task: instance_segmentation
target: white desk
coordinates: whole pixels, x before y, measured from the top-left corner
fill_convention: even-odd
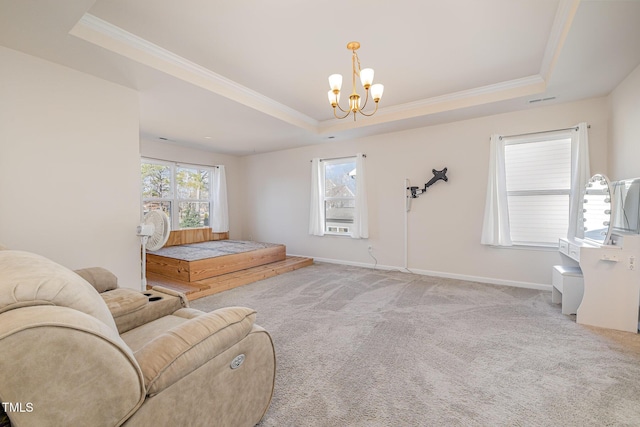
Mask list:
[[[584,291],[582,300],[577,310],[577,323],[638,333],[638,325],[640,298],[640,278],[638,274],[638,264],[640,257],[640,235],[634,234],[627,235],[619,234],[612,234],[612,245],[599,245],[580,240],[571,241],[564,239],[560,239],[560,252],[579,263],[584,279]]]

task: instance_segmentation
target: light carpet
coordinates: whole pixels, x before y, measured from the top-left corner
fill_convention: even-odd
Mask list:
[[[260,426],[640,426],[640,337],[635,334],[583,326],[575,323],[575,316],[561,315],[560,306],[551,303],[550,292],[321,263],[195,301],[190,306],[207,311],[226,306],[246,306],[258,310],[257,322],[271,333],[276,350],[277,363],[276,386],[271,406]]]

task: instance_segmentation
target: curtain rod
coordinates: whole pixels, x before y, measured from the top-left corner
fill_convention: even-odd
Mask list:
[[[210,168],[214,167],[215,168],[219,168],[219,165],[208,165],[192,163],[182,162],[178,162],[164,159],[156,158],[145,156],[141,156],[141,160],[142,159],[154,160],[163,162],[172,163],[178,166],[182,165],[185,166],[187,165],[192,166],[198,166]]]
[[[521,134],[509,135],[500,136],[500,139],[506,138],[510,138],[523,136],[534,135],[543,133],[547,133],[563,131],[570,130],[576,130],[576,131],[580,128],[577,126],[573,126],[573,127],[558,129],[542,131],[526,133]],[[587,129],[588,128],[592,127],[589,125],[587,125]]]
[[[342,156],[342,157],[324,158],[318,159],[321,161],[326,161],[335,160],[353,158],[358,156]],[[365,153],[361,155],[365,158],[367,157]],[[314,160],[310,160],[311,163]]]

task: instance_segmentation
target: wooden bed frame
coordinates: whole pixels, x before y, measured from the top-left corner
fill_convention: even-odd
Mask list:
[[[249,268],[284,260],[286,259],[286,249],[285,245],[278,245],[276,246],[244,252],[190,261],[162,256],[151,253],[147,253],[147,271],[171,278],[183,281],[193,282]]]
[[[161,285],[185,293],[190,300],[277,275],[313,264],[313,259],[300,257],[286,257],[286,245],[277,244],[254,250],[221,256],[190,261],[147,253],[146,259],[147,287],[151,288],[155,285]],[[215,240],[228,240],[228,233],[212,233],[210,228],[191,229],[172,231],[166,246],[176,246]]]

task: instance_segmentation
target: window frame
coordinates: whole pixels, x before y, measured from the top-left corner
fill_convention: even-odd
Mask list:
[[[140,191],[141,202],[140,205],[141,219],[144,215],[144,207],[145,203],[151,203],[155,202],[160,203],[169,203],[171,226],[171,230],[185,230],[203,228],[211,228],[210,224],[213,206],[212,199],[212,180],[215,166],[208,166],[184,163],[180,163],[156,159],[141,157],[140,165],[147,164],[159,165],[168,167],[170,172],[170,186],[169,197],[145,198],[143,192],[142,184]],[[204,199],[180,198],[178,188],[177,169],[194,169],[200,171],[207,171],[209,174],[209,182],[208,197]],[[191,203],[207,203],[209,207],[209,225],[205,225],[197,227],[180,227],[180,202]]]

